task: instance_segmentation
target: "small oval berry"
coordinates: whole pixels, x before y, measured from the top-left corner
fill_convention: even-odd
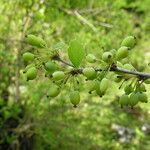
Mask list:
[[[143,83],[150,84],[150,79],[147,79],[143,81],[145,82]]]
[[[31,67],[27,70],[26,74],[27,80],[32,80],[36,78],[37,74],[37,69],[35,67]]]
[[[65,75],[66,74],[62,71],[57,71],[53,73],[52,76],[55,81],[56,81],[64,79]]]
[[[121,105],[122,106],[127,106],[129,103],[129,98],[127,94],[124,94],[120,97],[119,102]]]
[[[125,93],[129,95],[129,94],[133,92],[134,89],[133,89],[132,85],[127,85],[124,89]]]
[[[123,68],[130,70],[135,70],[135,68],[130,64],[125,64],[124,63]]]
[[[23,60],[26,62],[33,61],[34,59],[34,54],[30,53],[31,52],[27,52],[23,54]]]
[[[45,63],[44,66],[47,71],[51,73],[52,73],[58,69],[57,65],[53,62],[51,61],[49,61]]]
[[[128,36],[122,41],[121,46],[125,46],[130,48],[134,48],[136,42],[136,38],[133,36]]]
[[[83,70],[83,74],[86,78],[87,76],[87,79],[91,79],[91,80],[95,78],[96,78],[96,70],[95,72],[94,68],[90,67],[88,68],[84,68]]]
[[[108,63],[110,62],[111,63],[113,59],[113,54],[110,52],[104,52],[102,56],[102,60]]]
[[[33,63],[28,65],[27,65],[24,70],[24,73],[26,73],[29,68],[34,67],[35,67],[35,64]]]
[[[100,83],[100,89],[101,93],[105,93],[108,88],[110,85],[110,83],[108,79],[107,78],[103,78]]]
[[[55,97],[59,95],[60,91],[60,89],[57,85],[53,84],[50,88],[48,94],[48,96],[53,97]]]
[[[146,92],[146,88],[144,84],[141,84],[136,87],[136,91],[141,92]]]
[[[72,92],[71,92],[69,96],[70,100],[70,101],[74,106],[75,107],[79,104],[80,100],[80,95],[79,91],[74,91]]]
[[[96,90],[97,82],[97,81],[90,80],[88,81],[87,82],[87,87],[90,93],[91,92]]]
[[[114,82],[118,83],[122,81],[123,77],[120,75],[115,75],[113,78]]]
[[[139,95],[139,100],[142,102],[147,103],[148,102],[148,98],[146,94],[142,92],[139,92],[138,97]]]
[[[88,54],[86,57],[87,62],[91,63],[95,63],[96,61],[96,57],[92,54]]]
[[[129,53],[129,48],[125,46],[123,46],[119,48],[116,54],[117,61],[118,60],[119,60],[123,59],[127,57]]]
[[[132,107],[136,105],[139,101],[139,97],[137,92],[133,92],[133,94],[132,92],[129,98],[129,105]]]
[[[31,34],[30,34],[28,35],[27,35],[26,39],[27,43],[33,46],[35,46],[41,48],[46,48],[46,42],[41,38]]]

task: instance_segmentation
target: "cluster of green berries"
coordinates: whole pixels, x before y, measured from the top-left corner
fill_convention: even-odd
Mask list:
[[[124,94],[120,97],[119,102],[123,108],[123,106],[131,106],[131,108],[132,108],[140,102],[145,103],[149,102],[148,101],[148,98],[146,94],[145,95],[146,89],[144,84],[142,84],[138,85],[135,90],[131,84],[129,85],[128,85],[124,88],[125,94]]]
[[[107,70],[102,71],[102,72],[93,67],[89,67],[83,68],[78,70],[77,68],[73,68],[69,71],[63,72],[65,71],[60,70],[58,65],[56,62],[56,60],[50,59],[41,63],[45,72],[45,77],[47,77],[52,80],[52,84],[47,94],[47,96],[52,98],[56,97],[60,94],[61,90],[61,86],[64,81],[67,81],[69,76],[76,76],[77,74],[81,74],[86,78],[86,82],[88,87],[88,91],[90,94],[95,93],[101,97],[105,94],[111,85],[110,79],[108,79],[107,75],[112,64],[114,64],[118,67],[119,67],[130,70],[135,70],[135,69],[131,64],[127,63],[123,63],[123,60],[127,58],[131,50],[135,45],[136,41],[135,37],[131,36],[128,36],[122,41],[121,46],[118,50],[113,49],[109,51],[103,53],[101,59],[102,63],[105,63],[107,67]],[[125,94],[123,94],[120,98],[119,103],[123,106],[130,106],[132,107],[136,105],[139,101],[142,102],[147,102],[147,95],[144,93],[146,92],[144,84],[143,83],[134,88],[133,88],[132,84],[128,85],[124,88]],[[34,54],[30,52],[25,52],[23,55],[23,59],[26,65],[26,66],[23,72],[26,77],[26,81],[32,80],[36,78],[38,72],[37,65],[35,65],[35,60],[36,58]],[[28,35],[26,38],[26,42],[36,48],[38,48],[42,49],[47,48],[47,44],[46,43],[43,39],[38,37],[34,35]],[[80,93],[78,89],[74,88],[75,89],[71,89],[69,96],[70,101],[73,105],[75,107],[79,104],[80,100]],[[122,81],[122,80],[126,80],[130,79],[130,76],[122,74],[123,73],[115,73],[113,80],[118,83]],[[85,58],[87,62],[92,64],[97,62],[97,58],[92,54],[88,54]],[[145,83],[150,84],[150,79],[148,79],[144,81]]]

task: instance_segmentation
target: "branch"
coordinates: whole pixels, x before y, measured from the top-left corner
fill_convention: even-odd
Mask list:
[[[114,67],[113,69],[112,67],[110,71],[119,72],[127,74],[131,74],[136,76],[140,78],[141,79],[145,79],[150,78],[150,74],[148,73],[141,72],[129,70],[118,67]]]
[[[150,78],[150,74],[148,73],[141,72],[129,70],[118,67],[114,64],[112,64],[112,65],[109,70],[109,71],[118,72],[126,74],[129,74],[137,76],[139,79],[143,79],[144,80]],[[58,56],[54,56],[56,57],[51,58],[62,63],[68,66],[75,67],[73,65],[63,60]],[[106,69],[105,68],[101,69],[103,68],[95,68],[95,71],[99,72],[102,71],[106,71]],[[82,74],[83,68],[80,68],[76,70],[76,73],[80,74],[81,72]]]
[[[76,10],[73,11],[65,9],[59,8],[61,10],[65,12],[66,14],[74,16],[84,24],[85,24],[91,28],[96,34],[98,30],[97,29],[92,23],[85,18]]]

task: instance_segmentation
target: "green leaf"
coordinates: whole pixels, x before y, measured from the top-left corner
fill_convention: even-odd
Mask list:
[[[71,40],[68,50],[68,55],[70,60],[75,67],[79,67],[82,61],[85,56],[85,51],[82,45],[79,41],[75,40],[73,40],[72,42]]]

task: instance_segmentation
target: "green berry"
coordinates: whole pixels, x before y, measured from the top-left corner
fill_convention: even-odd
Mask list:
[[[146,88],[144,84],[140,84],[136,87],[136,91],[141,92],[146,92]]]
[[[130,64],[125,64],[124,63],[123,68],[130,70],[135,70],[135,68]]]
[[[60,89],[57,85],[53,84],[50,88],[48,92],[48,96],[53,97],[55,97],[59,95],[60,91]]]
[[[62,71],[57,71],[53,73],[52,76],[55,81],[56,81],[64,79],[65,75],[66,74]]]
[[[41,38],[31,34],[29,34],[28,36],[27,34],[26,42],[31,45],[34,46],[41,48],[45,48],[46,46],[46,42]]]
[[[133,48],[134,47],[136,42],[136,38],[133,36],[128,36],[122,41],[121,46],[125,46],[131,48]]]
[[[139,100],[142,102],[147,103],[148,102],[148,98],[146,94],[142,92],[139,92],[138,97],[139,95]]]
[[[122,80],[122,76],[118,75],[115,75],[113,78],[114,82],[118,83]]]
[[[96,57],[92,54],[88,54],[86,57],[87,62],[91,63],[95,63],[96,61]]]
[[[119,102],[121,105],[122,106],[127,106],[129,103],[129,98],[127,94],[124,94],[120,97]]]
[[[28,69],[32,67],[35,67],[35,64],[33,63],[28,65],[27,65],[24,70],[24,73],[27,72]]]
[[[108,63],[110,62],[111,63],[113,59],[113,54],[110,52],[104,52],[102,56],[102,60]]]
[[[27,80],[32,80],[36,78],[37,74],[37,69],[34,67],[32,67],[28,69],[26,73]]]
[[[69,96],[70,100],[70,101],[74,106],[75,107],[79,104],[80,100],[80,95],[79,91],[74,91],[72,92],[71,92]]]
[[[34,54],[30,53],[31,52],[27,52],[23,54],[23,60],[26,62],[33,61],[34,59]]]
[[[108,79],[107,78],[103,78],[100,83],[100,89],[101,93],[105,93],[108,88],[110,85],[110,83]]]
[[[147,79],[143,81],[145,82],[143,83],[150,84],[150,79]]]
[[[90,93],[91,92],[96,90],[97,82],[98,81],[89,80],[87,83],[87,87]]]
[[[137,92],[133,92],[133,94],[132,92],[129,98],[129,105],[132,107],[136,105],[139,101],[139,96]]]
[[[119,60],[123,59],[127,57],[129,52],[129,48],[125,46],[123,46],[119,48],[116,54],[117,61],[118,60]]]
[[[100,82],[97,80],[95,80],[95,89],[97,94],[101,97],[103,96],[103,95],[100,90]]]
[[[94,68],[90,67],[88,68],[84,68],[83,70],[83,74],[86,78],[87,76],[87,79],[91,79],[91,80],[95,78],[96,78],[96,70],[95,72]]]
[[[132,85],[127,85],[124,89],[125,93],[128,95],[133,92],[134,89],[133,89]]]
[[[58,69],[57,65],[53,62],[51,61],[49,61],[45,63],[44,66],[47,71],[51,73],[52,73]]]

